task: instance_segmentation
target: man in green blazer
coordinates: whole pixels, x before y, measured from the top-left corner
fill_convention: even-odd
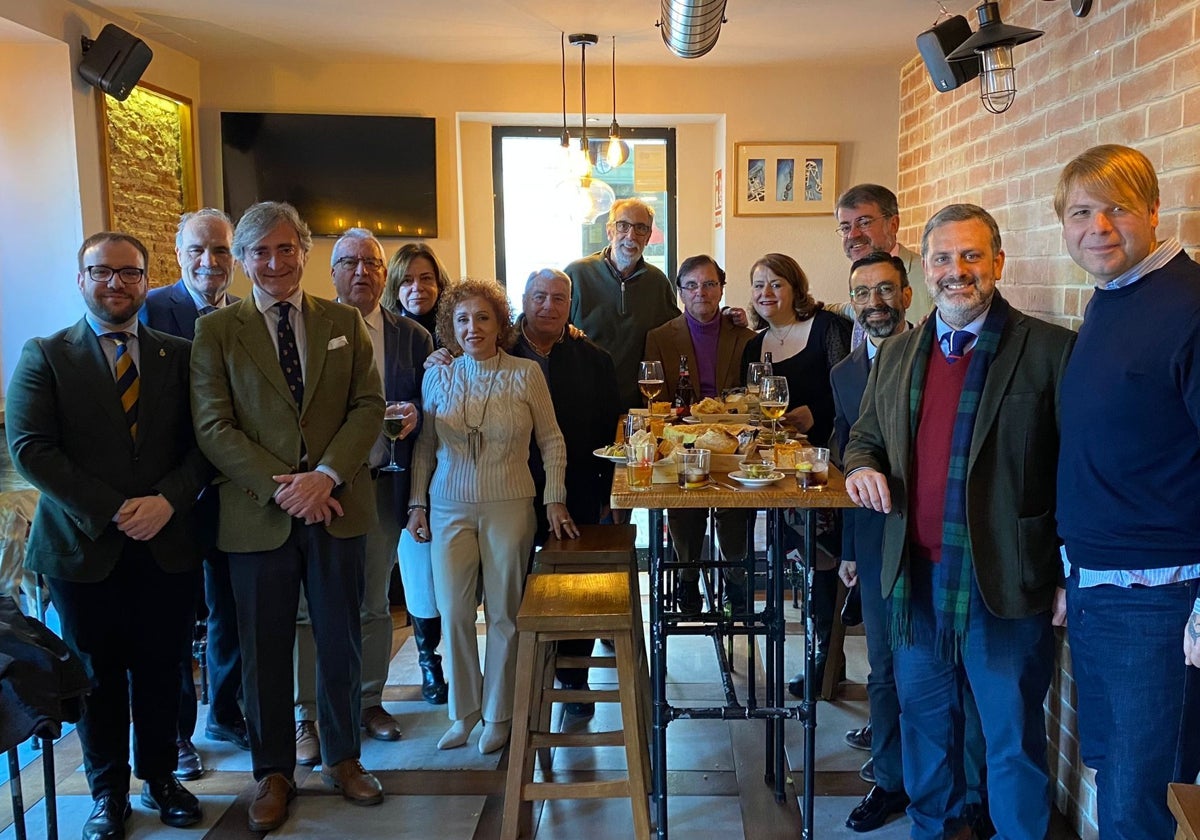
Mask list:
[[[937,310],[924,326],[882,342],[844,458],[849,495],[859,504],[885,513],[881,584],[889,605],[896,680],[902,712],[903,767],[914,839],[944,838],[965,830],[961,689],[964,679],[974,691],[985,739],[990,817],[1001,837],[1044,838],[1049,818],[1043,701],[1054,665],[1050,617],[1064,609],[1055,521],[1059,386],[1076,336],[1072,332],[1025,315],[1009,306],[995,289],[1005,263],[995,219],[978,206],[958,204],[941,209],[926,225],[922,244],[926,281]]]
[[[106,231],[87,238],[80,249],[77,281],[87,312],[77,324],[51,336],[31,339],[24,347],[7,394],[6,434],[16,467],[41,493],[26,552],[26,568],[46,576],[66,643],[81,657],[94,683],[78,728],[94,808],[82,831],[83,840],[122,838],[129,814],[130,710],[134,718],[134,773],[144,781],[141,800],[171,826],[188,826],[202,819],[198,801],[173,777],[180,668],[191,634],[194,592],[199,584],[201,545],[191,515],[193,503],[213,473],[194,440],[189,405],[189,343],[139,324],[136,315],[146,295],[146,249],[135,237]]]
[[[299,286],[312,239],[308,228],[291,204],[264,202],[248,208],[235,229],[232,251],[253,283],[253,294],[198,321],[192,360],[192,399],[197,441],[221,474],[218,546],[228,554],[244,660],[244,693],[257,791],[248,813],[251,831],[269,831],[284,823],[294,788],[295,747],[292,705],[294,629],[301,584],[305,590],[318,653],[318,713],[325,780],[359,805],[382,802],[380,783],[360,765],[361,644],[359,618],[367,531],[376,521],[374,490],[367,467],[368,454],[382,427],[384,400],[367,328],[356,309],[309,296]]]

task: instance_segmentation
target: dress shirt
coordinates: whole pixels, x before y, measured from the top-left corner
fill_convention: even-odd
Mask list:
[[[263,314],[271,341],[277,356],[279,351],[278,340],[279,311],[273,307],[284,299],[291,304],[289,319],[295,338],[301,365],[302,377],[306,379],[307,345],[305,324],[302,312],[303,300],[303,291],[299,287],[290,297],[283,299],[276,299],[255,285],[252,292],[256,308]]]
[[[955,329],[944,322],[939,311],[935,316],[936,320],[935,328],[939,341],[939,347],[946,357],[950,348],[950,333]],[[975,319],[960,329],[972,332],[975,336],[963,349],[964,356],[973,349],[990,309],[990,305]]]
[[[114,340],[100,337],[107,333],[122,332],[127,333],[126,350],[140,376],[140,353],[138,337],[139,320],[135,317],[123,325],[107,325],[100,322],[89,312],[85,316],[88,325],[100,339],[99,343],[115,381],[116,378],[116,354],[117,346]]]
[[[228,305],[228,296],[223,292],[217,303],[211,304],[187,284],[186,279],[183,284],[189,295],[192,299],[196,307],[198,313],[204,314],[205,309],[211,307],[215,309],[220,309]]]

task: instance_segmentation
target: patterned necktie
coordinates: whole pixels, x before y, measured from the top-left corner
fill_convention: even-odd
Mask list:
[[[138,404],[140,385],[138,372],[127,345],[130,334],[123,332],[104,333],[104,337],[111,339],[116,344],[115,365],[115,373],[117,389],[132,439],[137,440]]]
[[[279,357],[280,364],[285,380],[298,406],[302,405],[304,389],[299,355],[295,336],[290,322],[289,313],[292,307],[290,303],[284,301],[274,304],[279,314],[277,330]]]
[[[199,314],[201,316],[207,315],[217,311],[217,307],[210,305],[206,305],[200,309]]]
[[[961,359],[969,342],[976,338],[976,334],[968,330],[953,330],[948,333],[949,341],[949,351],[946,355],[946,359],[948,363],[954,363]]]

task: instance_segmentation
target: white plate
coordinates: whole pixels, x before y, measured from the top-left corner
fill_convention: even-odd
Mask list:
[[[729,478],[733,479],[744,486],[752,488],[758,488],[765,487],[774,483],[785,477],[783,472],[774,472],[763,478],[757,479],[751,478],[745,475],[741,470],[728,473]]]
[[[690,415],[685,420],[686,422],[716,424],[725,423],[735,423],[748,425],[751,415],[747,413],[745,414],[708,414]]]
[[[593,451],[593,455],[599,458],[615,463],[625,463],[627,459],[625,455],[615,456],[604,453],[606,448],[600,448]]]

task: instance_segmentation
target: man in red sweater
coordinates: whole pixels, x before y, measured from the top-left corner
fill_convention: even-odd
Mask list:
[[[1075,338],[1072,332],[1027,316],[1011,307],[995,289],[1005,264],[998,227],[989,213],[971,204],[943,208],[926,224],[922,244],[926,282],[937,311],[923,326],[882,343],[844,456],[848,492],[859,505],[887,513],[883,537],[881,585],[889,606],[896,682],[900,702],[904,776],[914,840],[968,837],[962,757],[964,683],[974,691],[985,739],[990,816],[1000,837],[1039,840],[1046,835],[1050,811],[1043,702],[1053,668],[1051,614],[1064,608],[1054,517],[1056,457],[1059,443],[1058,390]]]

